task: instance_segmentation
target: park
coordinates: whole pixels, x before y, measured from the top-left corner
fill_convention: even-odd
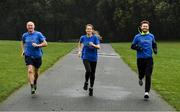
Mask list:
[[[60,0],[19,0],[13,1],[9,0],[5,0],[0,2],[1,13],[0,26],[0,102],[0,111],[179,111],[180,109],[180,68],[180,34],[179,30],[180,22],[180,17],[178,12],[180,11],[180,1],[176,0],[144,0],[140,1],[134,0]],[[150,21],[150,33],[154,34],[157,42],[158,50],[157,56],[153,54],[154,66],[152,76],[152,87],[149,100],[145,101],[143,98],[144,84],[141,88],[138,83],[138,74],[136,52],[131,49],[131,46],[134,36],[139,33],[138,28],[142,20],[146,20]],[[35,30],[42,32],[46,38],[48,46],[43,49],[42,65],[40,69],[40,77],[39,77],[37,93],[32,96],[30,92],[27,75],[27,68],[24,61],[24,57],[21,54],[21,44],[23,32],[27,32],[26,24],[29,20],[35,22]],[[90,97],[83,89],[85,68],[84,67],[81,58],[78,57],[78,43],[81,36],[85,34],[85,26],[90,23],[94,25],[95,29],[99,32],[102,37],[101,43],[101,47],[98,51],[98,57],[94,92],[94,96]]]

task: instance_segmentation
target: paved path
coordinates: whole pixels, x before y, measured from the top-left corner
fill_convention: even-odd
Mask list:
[[[68,111],[87,111],[85,110],[94,111],[146,111],[170,111],[175,109],[171,107],[163,100],[153,91],[151,91],[151,97],[149,101],[144,101],[143,97],[144,93],[144,87],[140,87],[138,84],[137,77],[136,73],[131,70],[122,60],[119,55],[117,55],[109,44],[103,44],[99,54],[99,59],[97,69],[96,78],[93,97],[89,97],[87,92],[82,89],[84,81],[84,74],[85,70],[81,61],[76,55],[75,50],[70,53],[58,62],[51,68],[47,71],[39,78],[38,91],[37,95],[33,96],[30,95],[30,89],[29,85],[26,85],[11,95],[7,100],[2,103],[0,107],[0,111],[50,111],[57,111],[61,110]]]

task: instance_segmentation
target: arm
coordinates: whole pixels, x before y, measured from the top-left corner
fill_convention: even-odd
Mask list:
[[[156,41],[153,41],[152,46],[154,54],[157,54],[157,45]]]
[[[131,47],[131,49],[139,51],[142,51],[143,50],[142,47],[141,47],[136,44],[132,44]]]
[[[48,45],[46,40],[45,40],[40,44],[33,43],[32,45],[35,47],[46,47]]]
[[[21,56],[25,55],[24,54],[24,44],[22,40],[21,42]]]
[[[82,53],[82,46],[83,46],[81,42],[79,40],[78,47],[78,57],[80,57]]]
[[[100,41],[98,37],[96,37],[94,43],[93,42],[89,42],[89,45],[97,49],[100,49]]]
[[[93,47],[97,48],[95,49],[100,49],[100,45],[99,44],[97,45],[93,45]]]
[[[100,44],[98,44],[96,45],[91,42],[90,41],[89,45],[92,46],[97,49],[100,49]]]
[[[131,46],[131,49],[139,51],[142,51],[144,49],[142,47],[138,46],[137,42],[138,44],[138,40],[136,36],[135,36]]]
[[[48,45],[46,40],[45,40],[40,44],[37,46],[41,47],[46,47]]]
[[[157,54],[157,44],[154,36],[153,34],[152,40],[153,38],[152,43],[152,47],[154,54]]]
[[[31,44],[35,47],[46,47],[48,45],[46,39],[46,38],[43,34],[39,32],[38,35],[39,38],[38,38],[40,42],[40,44],[34,43]]]

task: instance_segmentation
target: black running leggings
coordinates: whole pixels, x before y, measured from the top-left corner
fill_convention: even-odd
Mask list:
[[[137,59],[137,64],[138,68],[139,78],[141,81],[145,76],[145,92],[149,92],[151,87],[151,77],[153,69],[153,58],[149,58],[145,59],[139,58],[141,59]]]
[[[88,82],[89,80],[90,77],[90,87],[93,87],[94,85],[95,78],[95,74],[97,62],[93,62],[88,60],[83,60],[83,63],[86,70],[85,77],[85,82]]]

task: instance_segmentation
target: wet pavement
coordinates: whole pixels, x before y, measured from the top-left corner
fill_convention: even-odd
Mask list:
[[[36,95],[31,96],[29,84],[24,86],[15,92],[6,100],[0,105],[0,111],[62,111],[99,111],[170,111],[175,110],[170,106],[157,94],[152,90],[150,94],[150,98],[148,101],[144,101],[144,86],[142,87],[138,86],[138,81],[137,74],[130,69],[122,60],[120,56],[116,53],[115,53],[110,44],[103,44],[102,48],[99,52],[99,58],[97,67],[95,84],[93,97],[88,96],[88,91],[83,91],[84,76],[85,70],[81,60],[77,57],[76,53],[76,49],[60,60],[52,67],[40,76],[38,86],[38,90]]]

